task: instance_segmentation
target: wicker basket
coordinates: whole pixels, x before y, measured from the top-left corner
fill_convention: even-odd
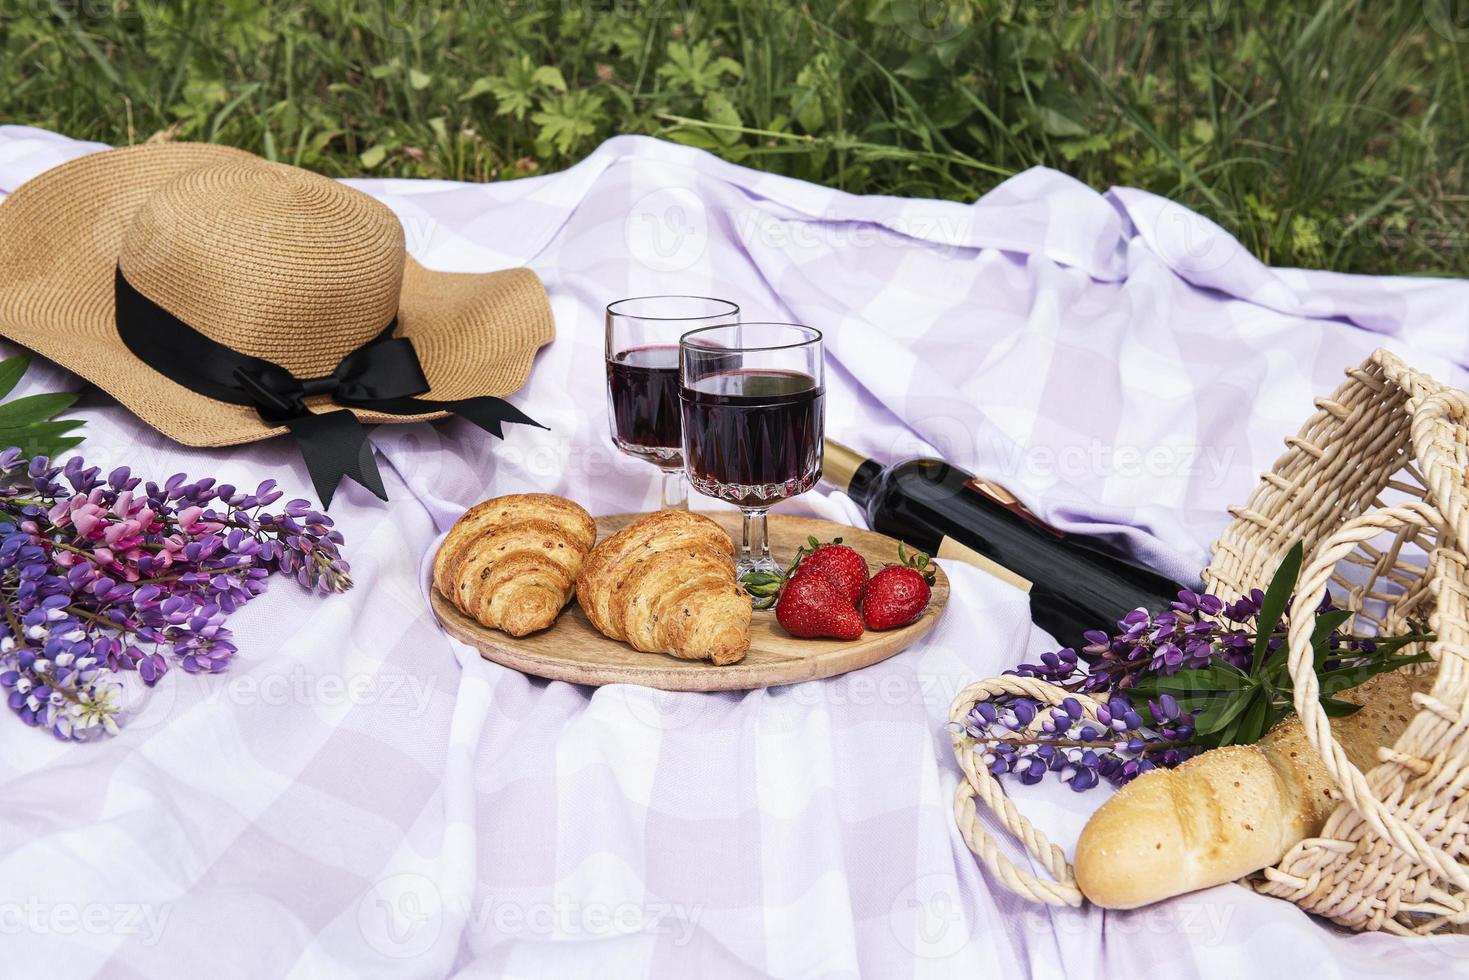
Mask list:
[[[1388,351],[1379,350],[1330,397],[1317,400],[1317,410],[1275,465],[1218,540],[1204,578],[1210,592],[1229,600],[1269,579],[1284,552],[1299,539],[1306,549],[1295,609],[1315,609],[1329,584],[1338,604],[1355,612],[1349,627],[1357,633],[1399,632],[1409,619],[1428,620],[1438,639],[1429,647],[1437,674],[1431,693],[1414,697],[1415,716],[1394,747],[1380,749],[1378,764],[1365,774],[1353,766],[1333,737],[1319,701],[1310,645],[1315,614],[1294,619],[1289,632],[1289,661],[1297,707],[1307,736],[1340,788],[1341,801],[1318,836],[1296,845],[1277,866],[1247,880],[1248,884],[1350,928],[1419,935],[1469,926],[1469,572],[1469,396],[1411,369]],[[956,734],[954,748],[964,775],[955,800],[957,822],[970,848],[1008,888],[1036,901],[1076,907],[1083,899],[1064,854],[1019,813],[963,737]],[[978,701],[1005,694],[1023,694],[1052,705],[1070,694],[1035,679],[1004,676],[969,686],[954,703],[950,718],[960,724]],[[1019,868],[1003,855],[978,816],[982,802],[1052,876],[1043,879]],[[1078,697],[1090,717],[1097,703]]]

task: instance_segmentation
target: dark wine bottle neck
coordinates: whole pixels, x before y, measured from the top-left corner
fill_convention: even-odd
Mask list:
[[[824,446],[823,461],[823,478],[828,484],[846,492],[861,506],[865,506],[873,484],[883,471],[880,465],[848,447],[833,440],[827,439]]]
[[[859,507],[867,507],[873,488],[883,474],[883,467],[871,460],[865,460],[853,474],[846,488],[846,492]]]

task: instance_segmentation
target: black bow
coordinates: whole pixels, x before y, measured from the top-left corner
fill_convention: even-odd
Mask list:
[[[298,444],[322,504],[327,507],[342,476],[350,477],[385,501],[387,496],[365,430],[353,412],[345,410],[313,413],[304,399],[324,394],[340,405],[405,416],[445,411],[463,417],[499,438],[503,421],[539,425],[507,401],[489,395],[443,402],[414,397],[430,390],[410,339],[392,337],[396,319],[366,344],[347,354],[329,375],[302,380],[276,363],[244,354],[208,338],[137,291],[117,269],[116,275],[116,325],[122,339],[131,352],[169,379],[203,395],[234,404],[251,405],[269,426],[286,425]]]

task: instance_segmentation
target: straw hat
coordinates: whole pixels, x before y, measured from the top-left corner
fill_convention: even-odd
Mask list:
[[[298,437],[324,502],[344,473],[383,493],[359,422],[418,421],[459,413],[497,434],[499,421],[531,421],[501,399],[525,383],[535,352],[555,336],[549,304],[539,279],[527,268],[474,275],[428,271],[406,255],[401,224],[385,204],[333,180],[236,150],[208,144],[162,143],[111,150],[79,158],[32,178],[0,205],[0,333],[62,365],[112,395],[159,432],[185,445],[211,447],[247,443],[291,431]]]

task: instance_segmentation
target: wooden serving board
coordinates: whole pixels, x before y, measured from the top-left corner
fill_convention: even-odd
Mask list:
[[[793,638],[777,623],[773,611],[756,610],[752,622],[751,649],[739,664],[720,666],[639,651],[604,636],[591,625],[575,599],[549,629],[519,639],[485,627],[461,613],[447,600],[431,589],[431,607],[445,630],[457,639],[477,648],[486,659],[539,677],[590,685],[626,683],[673,691],[717,691],[762,688],[833,676],[880,662],[908,647],[932,628],[949,598],[949,583],[939,567],[929,608],[917,622],[898,630],[866,633],[856,641]],[[881,534],[821,520],[772,514],[767,520],[773,558],[785,567],[810,534],[825,542],[838,536],[864,556],[873,570],[897,559],[897,541]],[[625,514],[596,518],[600,540],[643,515]],[[707,513],[739,542],[740,514],[730,512]]]

